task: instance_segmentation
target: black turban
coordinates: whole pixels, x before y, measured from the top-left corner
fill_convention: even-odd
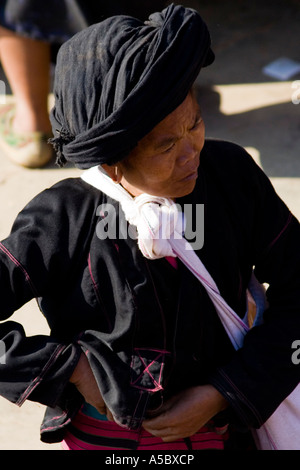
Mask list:
[[[50,114],[54,137],[51,141],[58,155],[58,162],[61,166],[67,160],[84,169],[103,163],[113,164],[127,156],[137,143],[161,121],[184,101],[201,68],[213,62],[214,55],[210,48],[210,36],[206,25],[195,10],[172,4],[160,13],[153,13],[146,22],[127,16],[115,16],[87,28],[74,36],[61,47],[58,55],[54,87],[55,105]]]

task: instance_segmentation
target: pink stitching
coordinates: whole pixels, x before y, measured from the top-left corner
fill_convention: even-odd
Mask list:
[[[98,288],[94,278],[93,275],[91,267],[91,257],[89,252],[88,259],[88,266],[90,275],[93,285],[94,288],[97,294],[98,294]],[[97,296],[98,298],[98,295]]]
[[[133,417],[132,415],[133,419],[135,415],[137,410],[143,394],[143,392],[140,392],[138,401],[137,402],[135,409],[133,413]]]
[[[57,426],[50,426],[46,428],[41,428],[42,433],[43,432],[54,429],[58,429],[65,426],[71,422],[71,419],[68,419],[67,421]],[[64,416],[63,414],[62,417]],[[66,416],[66,413],[65,414]]]
[[[38,294],[36,289],[28,273],[21,263],[18,261],[2,243],[0,243],[0,248],[9,258],[23,273],[25,277],[26,283],[27,281],[35,297],[38,297]]]
[[[170,354],[170,351],[162,349],[152,348],[142,347],[144,348],[139,347],[135,347],[134,350],[135,351],[150,351],[157,352],[163,354]]]
[[[65,346],[63,345],[59,345],[51,356],[47,362],[39,375],[34,379],[32,381],[28,386],[20,397],[16,402],[16,405],[21,406],[25,402],[27,398],[39,384],[44,376],[55,361],[56,359],[65,348]]]
[[[88,259],[88,266],[89,272],[92,282],[95,293],[98,301],[100,305],[103,305],[103,301],[102,303],[101,298],[99,291],[98,286],[95,280],[92,272],[91,261],[91,256],[89,252]],[[108,316],[105,308],[103,308],[104,313],[106,318],[107,323],[110,329],[112,328],[111,322],[109,316]]]
[[[50,419],[51,422],[55,420],[60,419],[68,414],[65,412],[61,412],[63,413]]]
[[[149,375],[153,382],[156,386],[157,387],[161,388],[160,384],[155,380],[153,376],[149,370],[149,369],[161,355],[160,353],[155,359],[153,359],[151,363],[146,366],[146,364],[142,357],[139,354],[140,359],[142,363],[145,367],[144,371],[142,373],[137,379],[136,381],[138,381],[140,377],[146,373]],[[133,383],[135,383],[134,381]]]
[[[292,214],[290,213],[287,221],[285,225],[278,235],[275,238],[270,244],[268,247],[268,249],[271,249],[272,247],[282,235],[285,231],[290,223],[292,219]]]
[[[222,370],[220,370],[221,375],[223,375],[228,382],[232,387],[232,388],[236,390],[239,395],[243,398],[248,405],[251,410],[261,424],[262,420],[261,417],[258,411],[255,407],[248,399],[244,394],[235,384],[226,373]]]
[[[152,282],[152,286],[154,291],[156,301],[159,308],[159,312],[160,312],[163,330],[164,336],[164,346],[166,346],[166,336],[167,338],[166,331],[166,321],[163,309],[162,308],[159,298],[159,296],[154,282],[151,273],[149,266],[147,262],[145,262],[145,266],[148,272],[150,278]]]
[[[145,368],[140,375],[141,376],[138,376],[136,380],[131,382],[131,385],[135,385],[145,373],[147,373],[153,382],[155,386],[155,388],[150,390],[154,391],[157,391],[163,389],[163,388],[160,383],[162,375],[162,366],[163,364],[160,365],[160,370],[159,379],[158,383],[154,378],[149,369],[159,357],[164,356],[162,352],[158,350],[144,348],[147,350],[159,352],[159,353],[151,362],[148,366],[146,364],[144,360],[141,356],[139,352],[139,349],[143,350],[145,349],[139,348],[134,348],[137,353],[141,361]],[[136,386],[139,388],[145,390],[149,390],[147,387]]]
[[[91,266],[91,257],[89,252],[88,259],[88,266],[91,279],[95,290],[98,292],[97,284],[96,283],[93,276]]]

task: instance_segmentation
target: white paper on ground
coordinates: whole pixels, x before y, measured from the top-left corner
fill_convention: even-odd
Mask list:
[[[264,74],[277,79],[282,80],[287,80],[298,73],[300,73],[300,62],[298,62],[289,58],[283,57],[278,59],[266,65],[262,70]]]

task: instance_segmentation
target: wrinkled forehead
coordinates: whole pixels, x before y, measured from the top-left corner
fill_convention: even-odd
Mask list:
[[[200,115],[200,108],[195,95],[192,90],[191,90],[181,105],[180,105],[165,118],[158,123],[147,135],[140,140],[131,154],[131,156],[140,151],[151,154],[160,152],[167,148],[171,144],[178,139],[184,134],[185,130],[190,128],[194,125],[195,121]]]

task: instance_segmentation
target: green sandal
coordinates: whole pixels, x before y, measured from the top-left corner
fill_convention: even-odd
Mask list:
[[[44,166],[53,158],[53,150],[50,144],[46,143],[51,136],[40,132],[31,132],[17,133],[13,131],[12,125],[15,114],[15,104],[9,104],[0,108],[0,149],[4,151],[7,156],[15,163],[22,166],[30,168],[39,168]]]

